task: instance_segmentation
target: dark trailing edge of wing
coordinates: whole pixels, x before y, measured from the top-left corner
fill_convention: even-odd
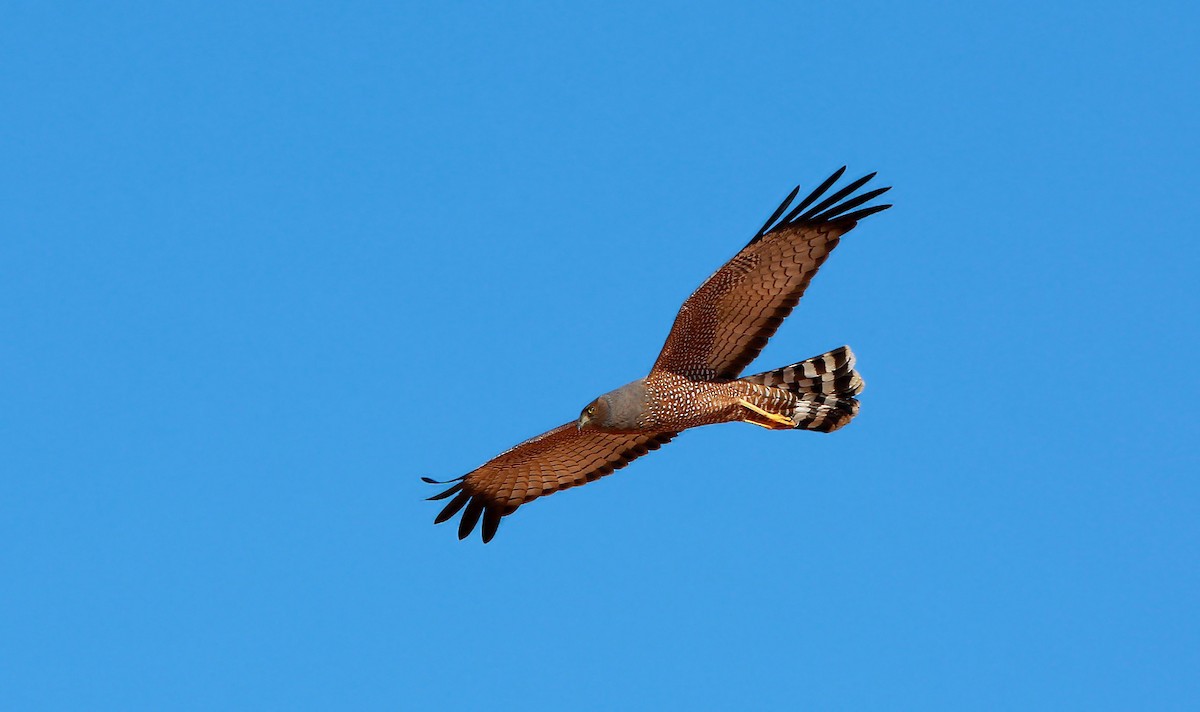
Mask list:
[[[822,224],[835,221],[852,223],[892,206],[889,204],[871,206],[857,210],[854,209],[890,190],[890,186],[869,191],[841,202],[872,179],[877,174],[871,173],[846,185],[827,197],[822,197],[842,176],[846,169],[844,165],[823,182],[806,197],[792,208],[792,202],[799,193],[799,186],[793,189],[750,241],[750,245],[773,231],[787,227]]]
[[[495,536],[502,518],[516,511],[519,505],[502,504],[489,502],[487,498],[464,490],[467,475],[451,480],[437,481],[427,477],[420,477],[425,482],[431,484],[455,484],[426,500],[441,500],[456,494],[436,517],[433,524],[440,524],[452,518],[462,510],[463,514],[458,527],[458,536],[460,540],[467,538],[482,518],[482,541],[487,544]],[[611,461],[590,472],[582,474],[577,480],[559,488],[564,489],[593,481],[627,465],[634,459],[659,448],[677,436],[677,432],[657,433],[648,442],[636,444],[619,453],[617,461]]]

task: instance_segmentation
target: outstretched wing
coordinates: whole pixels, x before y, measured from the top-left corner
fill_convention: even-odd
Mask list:
[[[495,534],[501,518],[515,511],[520,505],[564,489],[590,482],[625,466],[634,459],[660,447],[675,436],[676,432],[618,434],[578,429],[573,421],[518,445],[457,480],[454,486],[428,499],[438,500],[455,495],[435,519],[435,524],[445,521],[464,509],[458,532],[460,540],[466,538],[483,515],[482,537],[486,544]],[[442,484],[428,478],[423,478],[426,482]]]
[[[699,380],[733,379],[754,360],[800,299],[815,273],[844,234],[853,228],[860,219],[892,206],[878,205],[854,210],[888,190],[888,186],[850,197],[873,177],[873,173],[853,182],[825,197],[826,193],[846,170],[842,167],[793,208],[788,209],[800,190],[797,185],[753,238],[734,258],[707,279],[683,304],[653,370],[671,372]]]

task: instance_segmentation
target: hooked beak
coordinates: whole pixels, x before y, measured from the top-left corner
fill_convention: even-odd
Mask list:
[[[577,422],[577,430],[581,430],[590,422],[591,418],[585,414],[582,414]]]

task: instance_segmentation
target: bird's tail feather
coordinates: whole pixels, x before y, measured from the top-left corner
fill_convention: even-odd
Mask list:
[[[865,384],[860,374],[854,369],[855,356],[847,345],[818,356],[774,370],[745,377],[740,380],[748,383],[785,390],[799,397],[783,414],[796,422],[796,428],[830,433],[844,426],[858,413],[859,403],[855,398],[863,389]]]

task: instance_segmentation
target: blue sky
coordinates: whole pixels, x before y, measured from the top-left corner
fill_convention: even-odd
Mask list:
[[[0,707],[7,709],[1194,709],[1200,697],[1200,494],[1197,248],[1197,11],[1193,3],[913,3],[575,5],[412,3],[11,4],[0,27],[0,405]],[[868,384],[859,418],[831,436],[726,425],[695,431],[604,481],[521,508],[487,547],[430,523],[437,510],[419,476],[457,477],[515,443],[572,417],[594,396],[646,373],[683,298],[743,244],[794,183],[812,185],[845,163],[853,174],[878,170],[896,208],[867,220],[843,242],[752,370],[765,370],[850,343]]]

